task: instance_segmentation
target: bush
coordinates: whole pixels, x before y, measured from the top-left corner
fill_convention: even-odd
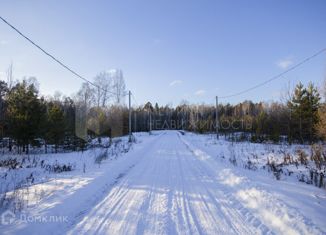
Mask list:
[[[50,164],[42,164],[42,167],[46,169],[45,170],[51,173],[58,173],[72,171],[74,168],[75,167],[71,164],[70,163],[66,164],[61,164],[61,165],[57,163],[57,160],[56,163],[52,165]]]
[[[298,160],[301,164],[306,165],[307,165],[308,161],[308,154],[304,151],[302,149],[298,149],[297,148],[296,153],[298,156]]]
[[[325,160],[326,162],[325,156],[323,150],[323,146],[319,144],[313,144],[311,148],[311,160],[314,161],[315,164],[317,169],[321,170],[321,168],[324,164],[325,166]]]
[[[106,149],[105,151],[101,153],[95,157],[95,163],[100,164],[101,164],[102,161],[108,158],[108,152]]]

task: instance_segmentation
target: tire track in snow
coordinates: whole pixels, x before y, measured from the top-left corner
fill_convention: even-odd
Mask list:
[[[145,153],[149,150],[147,150],[144,152],[144,156],[141,156],[140,161],[130,170],[120,180],[115,183],[109,192],[100,203],[97,204],[88,214],[84,215],[83,220],[73,227],[69,232],[69,234],[83,234],[87,233],[100,234],[104,233],[104,228],[112,225],[112,222],[115,222],[114,218],[119,211],[126,211],[123,206],[129,205],[133,200],[133,195],[130,191],[133,189],[130,186],[130,180],[133,178],[137,178],[141,177],[142,170],[149,167],[150,162],[145,161],[146,165],[139,169],[144,163],[143,159],[147,157]],[[161,137],[163,135],[159,135],[156,140],[151,146],[151,149],[157,145],[157,142]]]
[[[221,201],[228,200],[222,195],[218,195],[219,201],[214,198],[208,188],[213,187],[202,182],[203,179],[211,180],[208,174],[197,167],[203,163],[197,162],[196,158],[177,137],[176,132],[165,137],[161,142],[157,141],[148,152],[147,156],[143,157],[137,165],[117,183],[105,199],[95,207],[94,212],[85,216],[88,220],[93,217],[94,221],[92,224],[85,220],[80,223],[81,227],[75,231],[99,234],[109,231],[116,234],[224,234],[234,234],[238,233],[247,234],[252,234],[252,230],[248,230],[247,224],[239,225],[240,218],[234,214],[227,213],[220,208]],[[157,154],[157,149],[163,149],[176,154]],[[136,191],[135,189],[141,185],[145,188]]]
[[[225,178],[218,174],[218,168],[222,173],[223,167],[217,163],[201,150],[194,149],[176,132],[167,132],[162,137],[158,138],[139,159],[138,163],[119,179],[102,201],[96,205],[92,211],[83,215],[84,219],[69,232],[75,234],[196,234],[273,234],[273,231],[278,232],[285,230],[279,230],[253,208],[248,207],[247,197],[252,199],[252,191],[247,191],[243,189],[251,189],[253,184],[247,179],[245,184],[238,188],[227,185]],[[262,195],[263,200],[274,200],[276,210],[282,209],[284,205],[271,195],[272,194]],[[306,224],[298,226],[293,223],[293,230],[286,229],[290,232],[297,231],[303,233],[310,231],[318,233],[318,230],[305,230]],[[242,199],[236,192],[243,190]],[[280,222],[288,224],[291,220]],[[271,210],[272,215],[277,212]],[[263,201],[266,205],[269,201]],[[241,180],[236,183],[241,184]]]
[[[221,181],[228,182],[220,176],[215,176],[216,181],[227,193],[228,198],[234,203],[233,207],[238,208],[247,218],[246,222],[253,224],[259,224],[259,226],[262,230],[263,234],[271,233],[271,229],[277,233],[296,234],[324,234],[322,231],[306,218],[296,209],[289,206],[284,202],[258,186],[260,182],[253,182],[246,178],[245,182],[241,184],[235,189],[224,184],[221,184]],[[197,148],[195,149],[185,140],[180,135],[179,137],[188,148],[191,151],[197,156],[197,160],[202,163],[197,165],[205,166],[203,171],[208,172],[212,175],[216,175],[212,169],[221,169],[220,163],[217,162],[203,151]],[[207,164],[203,164],[202,160],[207,160]]]
[[[169,218],[168,210],[165,210],[165,215],[160,215],[159,211],[155,213],[155,209],[163,200],[159,200],[158,195],[162,194],[161,196],[168,198],[168,190],[163,191],[156,185],[159,180],[160,175],[154,173],[159,172],[166,166],[157,164],[156,159],[151,157],[155,153],[157,149],[164,148],[165,141],[160,141],[157,139],[156,141],[147,152],[146,156],[142,157],[140,161],[128,174],[124,176],[122,181],[114,186],[110,193],[98,207],[106,207],[109,211],[101,220],[96,223],[101,223],[101,227],[95,224],[87,227],[92,228],[87,232],[103,233],[104,229],[112,233],[125,234],[130,233],[152,233],[149,231],[156,231],[156,234],[163,233],[165,230],[170,229],[167,222],[160,224],[164,216],[166,222]],[[142,194],[135,194],[134,188],[139,187],[141,182],[148,182],[152,184],[141,185],[145,186]],[[130,218],[127,220],[128,215],[118,219],[123,222],[124,226],[119,223],[115,223],[115,218],[119,217],[122,211],[129,211]],[[79,226],[80,228],[74,231],[85,231],[87,221],[82,221]],[[137,206],[138,215],[130,213],[132,205]],[[93,213],[84,217],[95,217],[98,212]],[[130,219],[131,219],[137,223],[130,223]],[[115,226],[115,230],[107,230]],[[163,208],[167,208],[167,205],[163,204]],[[133,201],[137,200],[137,203],[133,203]],[[157,193],[160,189],[161,193]],[[96,207],[94,211],[98,209]]]
[[[204,221],[211,220],[211,225],[215,220],[217,224],[220,220],[221,222],[215,226],[215,231],[211,231],[211,234],[215,233],[224,234],[257,234],[261,233],[253,226],[249,226],[251,225],[244,222],[246,222],[242,215],[236,210],[230,207],[230,205],[224,202],[229,202],[229,198],[226,197],[221,193],[213,195],[211,188],[213,187],[214,192],[220,192],[220,189],[213,185],[215,179],[208,174],[202,167],[203,163],[199,161],[191,150],[185,145],[188,150],[192,154],[191,159],[184,157],[185,161],[187,164],[187,168],[193,175],[193,177],[199,177],[203,180],[197,180],[200,185],[200,190],[201,194],[199,194],[202,202],[204,203],[205,210],[207,211],[211,218],[205,217]],[[209,186],[206,182],[208,181],[213,182]]]
[[[217,214],[222,215],[221,217],[224,223],[221,227],[229,227],[230,231],[223,231],[223,233],[244,234],[267,234],[271,231],[266,230],[260,231],[255,224],[248,223],[247,217],[249,212],[247,209],[246,214],[242,213],[235,208],[234,207],[234,201],[231,201],[231,198],[226,196],[224,192],[221,192],[221,188],[217,185],[213,186],[207,186],[207,181],[211,181],[211,184],[216,184],[216,179],[210,176],[203,167],[201,162],[196,161],[197,164],[193,164],[189,165],[193,172],[197,172],[197,175],[201,175],[201,177],[205,176],[206,180],[201,182],[202,186],[205,191],[206,199],[202,196],[202,201],[206,201],[209,199],[215,206],[218,210],[217,209]],[[263,224],[260,220],[258,224]],[[251,214],[250,215],[251,217],[255,217]],[[211,214],[214,216],[214,213]]]
[[[186,186],[185,181],[185,177],[183,165],[181,162],[181,155],[177,154],[179,170],[180,172],[179,182],[179,186],[181,189],[181,199],[183,208],[179,208],[183,211],[182,215],[187,218],[185,218],[186,220],[186,224],[188,228],[186,228],[188,234],[188,230],[191,234],[197,233],[198,234],[203,234],[201,227],[198,221],[193,209],[190,206],[189,197],[187,191],[185,187]]]

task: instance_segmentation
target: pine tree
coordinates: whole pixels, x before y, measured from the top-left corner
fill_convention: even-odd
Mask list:
[[[316,137],[316,126],[319,121],[318,110],[320,106],[320,96],[316,87],[311,83],[307,87],[306,91],[306,95],[304,99],[304,118],[307,120],[305,128],[305,136],[310,142],[311,144]]]
[[[291,133],[289,133],[291,137],[289,138],[293,139],[297,139],[299,136],[300,141],[303,142],[302,129],[302,118],[303,108],[302,110],[303,99],[305,92],[304,87],[302,83],[299,83],[295,88],[291,101],[288,102],[288,106],[290,110],[291,116],[291,124],[290,122],[291,128]]]
[[[300,82],[296,87],[291,101],[287,104],[290,109],[292,120],[291,126],[291,130],[292,130],[290,134],[293,139],[299,139],[301,143],[308,140],[312,142],[316,136],[316,132],[315,127],[318,122],[318,110],[320,103],[320,97],[317,89],[311,82],[306,89]]]
[[[40,102],[38,98],[38,92],[33,84],[28,84],[25,79],[24,81],[15,85],[11,90],[8,95],[7,103],[8,101],[7,114],[10,134],[16,141],[19,147],[23,147],[23,151],[27,151],[25,152],[28,153],[28,147],[36,137],[38,137],[40,133],[39,125],[41,121],[41,115],[42,110]]]
[[[55,145],[55,152],[57,153],[58,146],[63,143],[64,138],[65,134],[65,124],[64,113],[62,109],[59,105],[55,103],[51,103],[49,106],[48,113],[48,123],[47,138],[49,142]]]

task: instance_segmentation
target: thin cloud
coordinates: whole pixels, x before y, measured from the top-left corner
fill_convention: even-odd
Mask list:
[[[201,96],[205,94],[207,92],[205,90],[201,89],[199,90],[197,90],[194,94],[197,96]]]
[[[183,81],[181,80],[175,80],[173,81],[168,85],[173,86],[183,83]]]
[[[280,60],[276,63],[278,67],[280,67],[282,69],[286,69],[290,67],[293,63],[293,62],[292,58],[288,57],[289,58],[282,59]]]

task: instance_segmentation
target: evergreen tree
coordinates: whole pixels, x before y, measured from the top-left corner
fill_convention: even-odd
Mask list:
[[[316,137],[316,125],[317,125],[319,121],[318,110],[320,106],[320,96],[317,88],[311,83],[307,87],[306,91],[306,95],[304,99],[304,118],[307,120],[306,123],[304,131],[305,135],[305,138],[309,140],[311,144]]]
[[[291,128],[291,133],[288,134],[291,136],[291,139],[296,139],[296,137],[299,137],[301,142],[303,142],[302,129],[302,123],[303,103],[303,99],[305,92],[304,87],[302,83],[299,83],[295,88],[291,101],[288,102],[288,106],[290,110],[291,120],[291,124],[290,122]]]
[[[35,138],[39,137],[40,133],[39,125],[41,121],[41,117],[42,109],[40,101],[38,98],[38,92],[33,84],[28,84],[25,79],[24,81],[15,85],[11,90],[8,95],[8,105],[7,110],[9,129],[11,137],[16,141],[19,147],[23,147],[23,153],[25,150],[28,154],[28,145],[32,143]]]
[[[48,123],[47,138],[49,142],[55,145],[55,152],[57,153],[58,146],[63,143],[63,142],[65,135],[65,124],[64,113],[62,109],[58,104],[54,103],[50,103],[49,105],[48,112]]]
[[[314,140],[316,131],[315,127],[318,122],[318,110],[320,103],[320,97],[317,89],[311,82],[306,89],[300,82],[296,87],[291,101],[287,104],[290,109],[291,117],[292,121],[291,122],[291,130],[292,130],[290,134],[293,139],[299,139],[302,143],[308,140],[311,142]]]

